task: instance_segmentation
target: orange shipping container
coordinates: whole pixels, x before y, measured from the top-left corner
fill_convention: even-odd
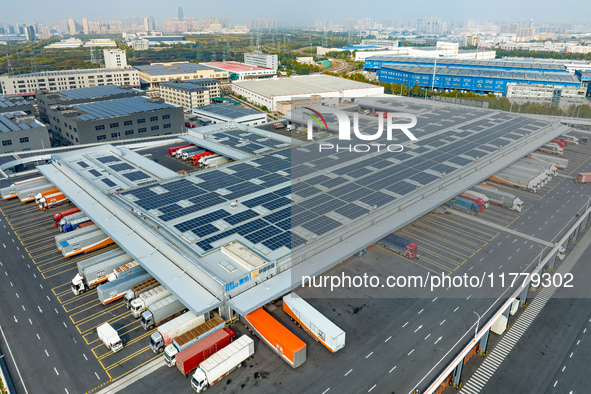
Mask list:
[[[294,334],[275,319],[268,313],[261,308],[245,316],[246,323],[255,333],[262,340],[285,360],[290,365],[295,369],[304,363],[306,359],[306,344]]]

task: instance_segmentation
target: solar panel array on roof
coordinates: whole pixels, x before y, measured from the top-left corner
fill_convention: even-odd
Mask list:
[[[136,181],[152,177],[142,171],[133,171],[135,172],[122,173],[123,176],[132,181]]]
[[[116,99],[112,100],[100,101],[82,104],[76,104],[71,106],[82,112],[77,118],[82,121],[96,119],[102,119],[155,110],[175,107],[165,103],[158,103],[151,101],[146,97],[136,96]]]
[[[111,180],[107,178],[101,179],[101,181],[110,187],[114,187],[118,185]]]

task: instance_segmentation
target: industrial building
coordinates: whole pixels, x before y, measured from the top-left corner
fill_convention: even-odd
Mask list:
[[[506,96],[512,102],[521,104],[528,102],[537,103],[547,105],[555,105],[563,107],[568,107],[571,105],[589,104],[586,98],[586,92],[587,88],[583,86],[562,86],[534,84],[508,83],[506,87]]]
[[[199,107],[210,104],[211,98],[210,91],[207,87],[188,82],[165,82],[159,84],[160,90],[160,97],[167,103],[183,107],[186,112],[191,112],[191,109],[195,107]]]
[[[229,77],[231,81],[239,81],[255,79],[271,78],[276,75],[276,70],[274,69],[251,65],[243,63],[227,61],[228,62],[216,62],[202,63],[203,65],[215,68],[229,73]]]
[[[266,113],[253,110],[248,108],[240,107],[228,104],[211,104],[205,106],[193,108],[193,115],[197,116],[201,119],[207,122],[211,122],[215,124],[221,123],[232,122],[249,126],[254,126],[268,122]]]
[[[244,53],[244,63],[250,65],[267,68],[271,69],[276,71],[278,67],[278,55],[265,54],[260,52],[255,52],[253,53]]]
[[[20,111],[24,112],[28,114],[33,114],[34,109],[31,103],[21,97],[13,95],[0,95],[0,113],[7,112]]]
[[[289,100],[281,101],[276,102],[276,106],[275,111],[280,114],[285,116],[290,111],[305,107],[311,107],[315,106],[322,105],[323,101],[323,97],[318,95],[313,95],[307,98],[298,98]]]
[[[161,100],[152,100],[145,97],[130,97],[117,99],[64,106],[58,104],[48,107],[47,115],[54,140],[62,145],[75,145],[100,142],[115,141],[125,139],[182,133],[184,129],[184,116],[182,108],[165,103]]]
[[[181,81],[197,79],[210,78],[216,79],[223,83],[229,82],[229,73],[225,71],[201,64],[185,62],[174,62],[172,63],[155,63],[148,65],[135,67],[138,71],[142,83],[149,84],[149,89],[157,89],[160,83],[174,81]]]
[[[58,91],[62,90],[115,84],[118,85],[129,85],[135,87],[140,87],[140,78],[137,70],[129,67],[114,69],[101,68],[93,69],[52,71],[15,75],[0,76],[0,84],[4,93],[22,96],[34,95],[36,91],[41,90]]]
[[[243,96],[249,101],[262,107],[265,107],[272,111],[276,111],[276,103],[280,101],[286,101],[295,98],[307,98],[314,95],[352,100],[358,97],[363,97],[380,95],[384,93],[384,87],[326,75],[312,75],[310,76],[300,76],[289,78],[256,80],[236,82],[232,84],[232,89],[235,94]]]
[[[50,148],[50,143],[48,129],[44,124],[36,120],[34,116],[21,111],[16,111],[12,112],[4,112],[0,113],[0,138],[1,142],[0,149],[0,154],[5,153],[26,151]]]
[[[144,92],[138,89],[133,88],[128,85],[106,85],[65,90],[54,92],[43,90],[37,92],[36,97],[39,115],[40,119],[44,122],[50,122],[47,114],[50,107],[57,104],[64,106],[75,104],[102,101],[128,97],[143,96]]]
[[[119,68],[123,68],[127,67],[127,63],[126,52],[121,49],[103,49],[103,53],[105,68],[113,68],[111,69]]]

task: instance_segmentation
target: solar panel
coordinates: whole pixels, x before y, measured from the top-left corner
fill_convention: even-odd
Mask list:
[[[254,211],[249,209],[240,213],[229,216],[230,217],[225,217],[224,220],[228,223],[232,225],[235,225],[244,221],[255,217],[259,215]]]
[[[119,161],[120,160],[116,157],[111,155],[109,156],[97,157],[96,159],[102,163],[105,164],[107,163]]]
[[[346,205],[341,207],[335,210],[335,212],[344,216],[352,220],[357,218],[368,213],[367,209],[365,209],[355,204],[348,204]]]
[[[131,181],[137,181],[143,179],[150,178],[150,175],[147,174],[141,171],[133,171],[135,172],[124,173],[120,175],[122,175]]]
[[[100,180],[108,186],[110,187],[114,187],[118,185],[111,180],[107,178],[103,178],[105,179]]]
[[[322,235],[342,225],[337,221],[332,219],[325,216],[322,216],[302,224],[302,227],[318,235]]]
[[[133,169],[134,167],[132,166],[127,163],[119,163],[121,164],[116,164],[109,166],[113,171],[121,172],[122,171]]]
[[[89,166],[88,164],[83,161],[78,161],[77,163],[80,167],[84,168],[88,168]]]
[[[98,177],[102,175],[101,173],[94,169],[90,169],[92,170],[89,170],[89,174],[90,173],[96,177]]]

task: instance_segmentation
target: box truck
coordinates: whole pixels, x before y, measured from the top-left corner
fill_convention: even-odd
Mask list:
[[[63,218],[76,213],[80,212],[80,208],[75,207],[60,212],[55,214],[54,213],[54,217],[55,227],[58,227],[60,222]]]
[[[206,337],[214,332],[223,328],[226,322],[219,315],[215,315],[213,318],[186,332],[186,333],[179,335],[173,339],[172,343],[167,346],[164,351],[164,359],[167,365],[170,367],[174,366],[176,362],[176,355],[198,341]]]
[[[114,353],[118,352],[123,348],[123,344],[116,330],[108,323],[105,323],[97,327],[97,333],[99,338],[107,348],[108,348]]]
[[[192,372],[204,361],[211,356],[231,343],[235,336],[234,331],[227,327],[226,329],[218,330],[214,332],[210,335],[198,341],[176,355],[176,365],[180,372],[186,377]]]
[[[171,295],[149,306],[148,309],[141,314],[141,324],[144,329],[148,330],[165,323],[170,320],[184,313],[187,309],[181,302]]]
[[[78,295],[87,291],[97,286],[102,283],[107,281],[107,276],[112,270],[121,265],[132,261],[132,257],[127,254],[122,249],[118,248],[113,250],[105,252],[87,259],[82,260],[77,263],[78,272],[71,282],[71,289],[74,295]]]
[[[197,327],[205,322],[205,315],[196,316],[191,312],[189,311],[159,326],[157,331],[150,336],[150,347],[155,354],[164,351],[165,347],[171,344],[176,337],[185,333]]]
[[[154,288],[143,293],[137,298],[131,302],[130,308],[132,313],[135,318],[139,318],[144,311],[151,305],[156,302],[161,300],[171,295],[170,291],[169,291],[163,286],[161,285]]]
[[[115,301],[123,297],[128,290],[132,287],[149,279],[152,276],[140,267],[142,269],[135,271],[135,272],[120,279],[106,283],[98,287],[97,290],[98,299],[105,305]]]
[[[134,286],[127,292],[123,298],[125,306],[129,309],[131,307],[131,302],[135,299],[142,293],[160,285],[159,282],[154,278],[152,278],[135,286]]]
[[[48,188],[52,184],[46,180],[42,175],[41,177],[37,177],[28,179],[14,183],[9,186],[0,189],[0,193],[1,197],[5,200],[14,198],[18,197],[18,191],[21,189],[29,188],[37,186],[42,186],[46,185]]]

